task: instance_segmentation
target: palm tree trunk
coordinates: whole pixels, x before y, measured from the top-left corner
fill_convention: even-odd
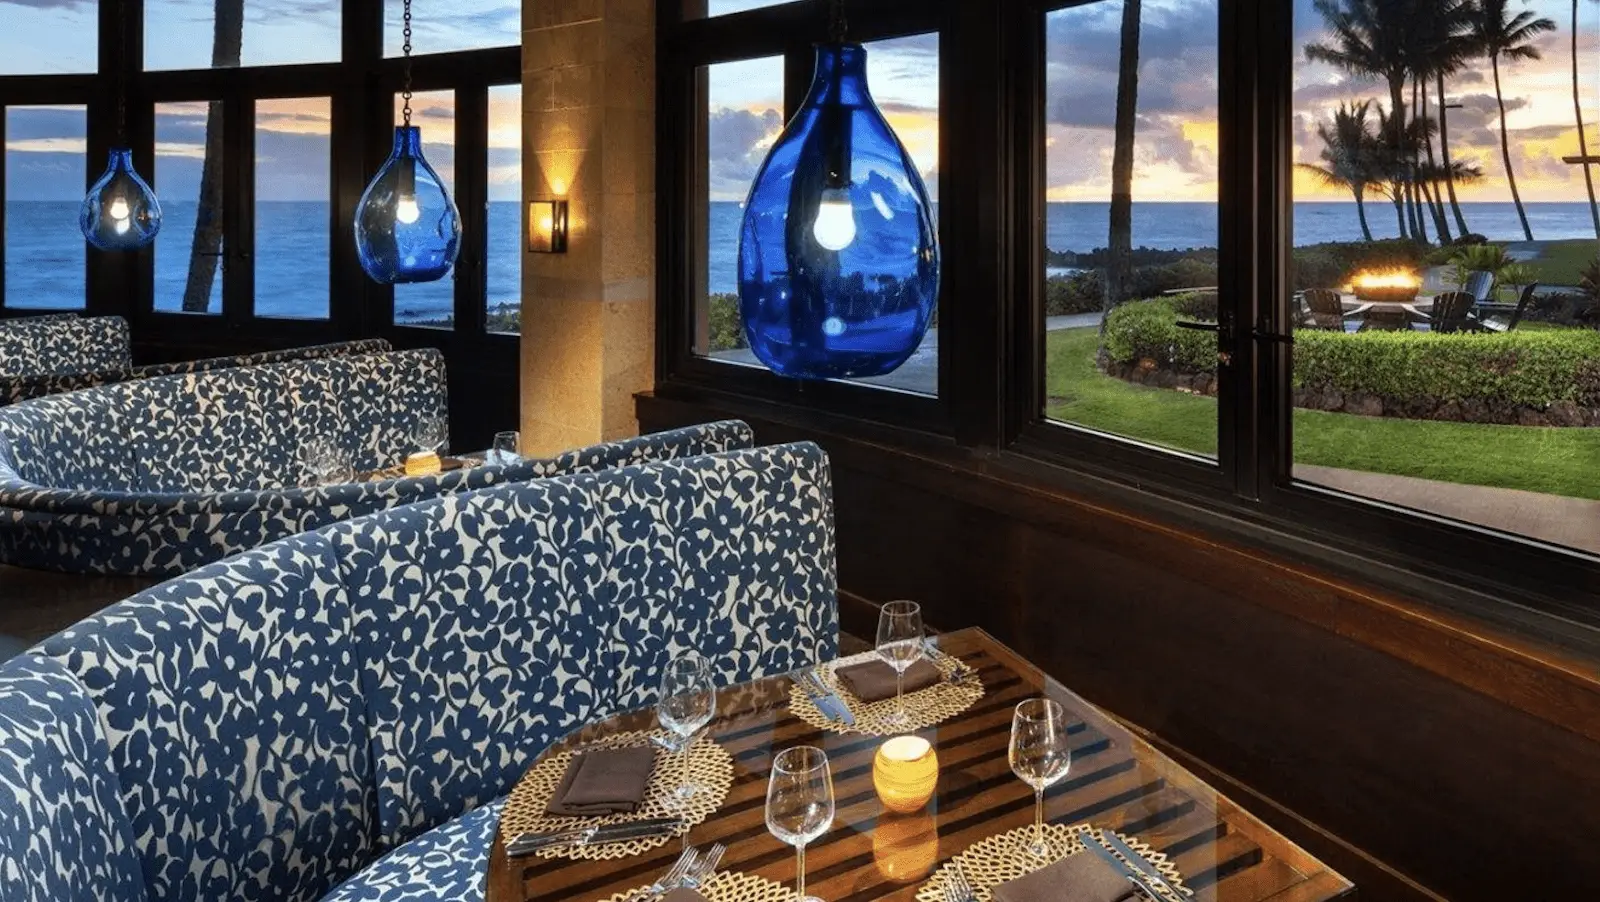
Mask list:
[[[1426,193],[1421,180],[1420,145],[1413,140],[1410,144],[1409,169],[1409,192],[1411,211],[1415,224],[1415,233],[1425,242],[1430,240],[1428,235],[1426,218],[1423,207],[1426,202]],[[1418,101],[1418,88],[1416,79],[1412,79],[1411,86],[1412,103],[1411,107],[1413,122],[1421,129],[1420,119],[1422,107]]]
[[[1446,185],[1450,203],[1459,233],[1464,236],[1470,233],[1457,198],[1448,143],[1447,104],[1445,99],[1443,75],[1439,73],[1436,77],[1436,87],[1439,100],[1439,108],[1440,116],[1439,131],[1442,161],[1444,169]]]
[[[1409,238],[1411,234],[1408,230],[1404,210],[1403,191],[1401,183],[1397,180],[1391,183],[1391,197],[1396,211],[1398,231],[1398,238]]]
[[[1422,187],[1428,199],[1429,210],[1434,222],[1435,232],[1441,244],[1451,244],[1452,237],[1439,195],[1438,184],[1424,179]],[[1434,155],[1432,137],[1425,127],[1423,132],[1428,172],[1431,176],[1437,173],[1437,166]],[[1421,97],[1420,115],[1425,122],[1429,118],[1429,94],[1426,82],[1419,77],[1415,82]]]
[[[1107,269],[1105,284],[1104,309],[1108,311],[1125,300],[1132,276],[1131,247],[1131,193],[1137,101],[1141,8],[1142,0],[1124,0],[1120,40],[1120,55],[1116,105]]]
[[[1362,233],[1365,241],[1370,242],[1374,240],[1367,218],[1364,206],[1364,191],[1360,185],[1356,185],[1352,189],[1358,213]]]
[[[1583,117],[1580,88],[1578,32],[1579,20],[1579,9],[1578,0],[1573,0],[1572,7],[1571,47],[1574,108],[1577,126],[1580,155],[1586,162],[1581,163],[1592,218],[1597,238],[1600,239],[1600,205],[1597,205],[1595,188],[1588,158],[1588,150]]]
[[[1498,67],[1498,55],[1491,55],[1492,70],[1496,97],[1500,115],[1500,142],[1509,185],[1513,199],[1526,240],[1532,241],[1533,237],[1515,179],[1509,148],[1505,111]]]
[[[1400,238],[1409,238],[1414,234],[1414,216],[1408,228],[1409,198],[1407,187],[1408,177],[1399,170],[1404,160],[1405,107],[1404,96],[1404,76],[1390,76],[1388,80],[1391,101],[1390,132],[1391,147],[1393,151],[1392,162],[1397,170],[1393,176],[1395,190],[1393,196],[1400,222]]]
[[[223,174],[224,130],[222,101],[211,101],[207,114],[205,149],[190,263],[181,308],[187,312],[207,312],[221,254],[224,234],[223,207]],[[235,68],[240,65],[242,48],[243,0],[216,0],[212,61],[213,68]]]

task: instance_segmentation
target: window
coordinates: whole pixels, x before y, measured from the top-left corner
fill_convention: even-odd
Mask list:
[[[521,0],[453,0],[448,4],[432,4],[414,7],[413,32],[413,54],[428,54],[517,45],[521,42]],[[391,57],[403,55],[403,3],[399,0],[385,0],[384,54]]]
[[[1405,78],[1395,85],[1330,65],[1343,41],[1315,11],[1296,24],[1295,182],[1292,319],[1295,327],[1293,386],[1293,474],[1306,483],[1600,554],[1591,513],[1599,496],[1600,402],[1593,375],[1600,371],[1600,242],[1600,218],[1582,168],[1562,161],[1581,152],[1573,96],[1580,99],[1589,155],[1600,153],[1600,101],[1589,82],[1574,84],[1570,5],[1547,0],[1527,4],[1533,34],[1492,60],[1478,52],[1433,51],[1439,77]],[[1577,71],[1593,73],[1600,8],[1583,4]],[[1497,64],[1499,84],[1482,76]],[[1442,39],[1451,27],[1435,22]]]
[[[1142,4],[1135,43],[1123,42],[1125,3],[1103,0],[1046,15],[1045,159],[1045,416],[1049,419],[1207,458],[1217,456],[1216,334],[1178,327],[1180,321],[1216,322],[1218,314],[1217,2]],[[1120,174],[1132,199],[1118,230],[1116,196]],[[1121,91],[1134,98],[1133,115],[1123,117],[1119,130],[1118,102]],[[1113,245],[1127,249],[1119,264]]]
[[[255,309],[258,316],[322,319],[329,317],[331,184],[331,103],[328,97],[258,100],[255,106],[255,227],[254,231]]]
[[[684,15],[686,19],[706,18],[775,6],[789,0],[683,0]]]
[[[221,101],[155,104],[155,152],[154,187],[162,206],[163,220],[161,232],[152,247],[155,261],[154,308],[159,311],[217,315],[221,313],[225,258],[223,105]]]
[[[412,124],[420,128],[424,157],[438,175],[450,196],[459,206],[460,199],[455,190],[455,95],[451,90],[415,93],[412,99]],[[453,327],[455,320],[454,287],[454,271],[451,275],[434,282],[396,285],[394,289],[394,324],[447,328]],[[397,95],[394,104],[395,123],[402,122],[403,99]]]
[[[95,3],[12,2],[4,4],[4,29],[0,31],[0,75],[33,75],[91,73],[97,70],[97,12]]]
[[[145,0],[145,66],[150,70],[224,68],[338,61],[340,57],[340,3],[320,0]]]
[[[488,93],[488,104],[486,252],[486,327],[489,332],[518,333],[520,329],[522,242],[523,235],[521,181],[522,151],[522,90],[520,85],[491,86]]]
[[[5,108],[4,305],[9,308],[80,309],[85,305],[86,243],[78,226],[78,211],[86,189],[87,164],[85,139],[86,113],[83,106],[19,107]]]

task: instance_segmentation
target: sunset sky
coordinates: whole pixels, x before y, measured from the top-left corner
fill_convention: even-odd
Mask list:
[[[1144,0],[1135,200],[1216,200],[1216,0]],[[1048,194],[1052,200],[1104,201],[1108,195],[1121,2],[1105,0],[1048,16]],[[1558,158],[1577,152],[1571,95],[1567,1],[1529,0],[1527,7],[1556,20],[1560,28],[1543,41],[1544,59],[1502,66],[1514,163],[1525,201],[1568,201],[1581,196],[1581,175]],[[755,60],[712,67],[710,181],[714,200],[742,200],[766,149],[782,127],[781,64],[776,60]],[[875,97],[937,193],[938,40],[925,35],[870,45],[870,79]],[[94,3],[89,0],[0,0],[0,74],[86,71],[94,64]],[[328,104],[320,99],[273,101],[258,111],[258,182],[263,199],[322,199],[327,190]],[[70,199],[82,194],[84,115],[80,109],[11,108],[8,113],[8,182],[13,199]],[[246,0],[245,65],[324,61],[338,55],[338,0]],[[1498,148],[1497,118],[1486,62],[1454,78],[1446,91],[1465,107],[1449,113],[1453,156],[1478,162],[1490,178],[1461,192],[1465,200],[1509,200]],[[1296,160],[1313,161],[1320,148],[1313,127],[1342,101],[1378,97],[1383,88],[1304,61],[1303,47],[1323,32],[1309,0],[1296,0]],[[417,53],[516,43],[520,19],[518,0],[453,0],[417,7]],[[208,65],[212,0],[147,0],[146,60],[152,69]],[[204,106],[171,103],[158,109],[158,184],[163,195],[185,197],[195,193],[204,133]],[[513,87],[492,96],[492,171],[496,199],[515,199],[520,176],[519,101]],[[1600,3],[1584,2],[1580,38],[1586,57],[1585,107],[1592,151],[1600,149]],[[428,97],[417,103],[431,162],[451,181],[453,106],[447,97]],[[1347,201],[1348,196],[1297,178],[1298,198]],[[398,52],[398,0],[389,0],[388,50]],[[713,13],[768,4],[761,0],[713,0]]]

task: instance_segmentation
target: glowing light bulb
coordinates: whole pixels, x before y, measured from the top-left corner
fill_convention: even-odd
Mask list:
[[[415,197],[402,195],[399,200],[396,207],[396,218],[400,223],[407,224],[415,223],[420,218],[420,209]]]
[[[840,251],[852,244],[857,232],[853,208],[846,189],[824,189],[813,228],[814,237],[820,246],[831,251]]]
[[[127,217],[115,218],[113,222],[113,228],[116,234],[121,235],[126,234],[131,228],[131,219]]]
[[[127,230],[124,224],[130,217],[130,209],[126,200],[122,197],[118,197],[113,200],[109,206],[109,214],[114,220],[118,221],[118,231],[123,232]]]

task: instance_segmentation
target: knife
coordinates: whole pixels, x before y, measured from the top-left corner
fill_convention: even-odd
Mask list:
[[[1104,860],[1119,872],[1123,874],[1143,892],[1153,900],[1162,900],[1168,898],[1165,893],[1148,880],[1145,873],[1114,855],[1089,829],[1079,834],[1085,848]]]
[[[1152,881],[1160,886],[1175,899],[1183,899],[1184,895],[1147,859],[1140,855],[1113,831],[1103,831],[1103,837],[1110,846],[1128,860],[1130,864],[1144,872]]]
[[[808,696],[823,714],[831,720],[844,723],[848,726],[854,726],[856,721],[847,704],[834,692],[827,687],[814,672],[807,672],[802,678],[807,689]]]
[[[660,835],[669,835],[681,829],[687,822],[677,818],[658,818],[630,822],[544,833],[524,833],[507,844],[507,857],[520,857],[542,849],[565,845],[591,845],[645,838]]]
[[[952,682],[960,682],[973,675],[973,669],[960,659],[941,650],[934,643],[932,637],[924,639],[924,652],[934,662],[944,661],[950,665],[953,671],[951,676]]]

